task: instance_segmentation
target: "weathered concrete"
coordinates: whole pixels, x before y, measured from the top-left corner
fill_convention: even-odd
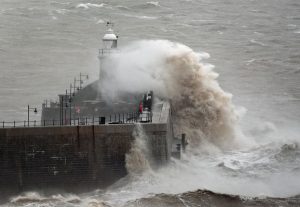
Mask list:
[[[29,128],[8,128],[0,129],[0,194],[3,196],[25,190],[36,190],[54,188],[73,192],[89,190],[95,188],[101,188],[109,185],[127,174],[125,163],[125,158],[130,149],[134,139],[133,132],[136,124],[114,124],[112,125],[70,126],[39,127]],[[147,123],[141,124],[147,137],[149,146],[150,147],[155,167],[167,163],[171,156],[173,133],[170,107],[169,103],[162,103],[155,109],[153,117],[156,123]]]
[[[60,188],[69,191],[85,190],[94,188],[104,187],[109,185],[127,174],[125,163],[125,155],[129,152],[133,139],[134,124],[117,124],[115,125],[106,125],[47,127],[23,128],[10,128],[0,129],[0,195],[8,191],[15,192],[19,190],[55,188]],[[161,119],[158,119],[157,123],[151,123],[141,124],[147,136],[153,157],[156,165],[161,165],[165,163],[170,159],[173,134],[172,125],[170,120],[168,104],[162,108]]]

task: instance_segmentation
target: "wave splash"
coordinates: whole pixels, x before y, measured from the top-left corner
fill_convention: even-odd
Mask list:
[[[246,137],[239,129],[239,117],[246,111],[237,109],[232,102],[232,95],[224,91],[217,81],[218,75],[214,70],[213,66],[204,62],[209,56],[205,53],[198,53],[184,45],[164,40],[149,40],[136,42],[126,47],[119,53],[113,54],[107,62],[103,64],[104,68],[102,76],[103,82],[101,89],[102,94],[106,94],[107,99],[113,99],[124,93],[142,93],[150,89],[161,99],[170,100],[173,110],[172,114],[174,123],[175,134],[186,133],[189,140],[189,148],[181,161],[172,160],[170,165],[152,173],[151,178],[143,176],[137,181],[124,186],[116,190],[119,197],[123,196],[128,200],[140,198],[153,193],[160,194],[164,193],[171,194],[178,194],[199,189],[207,189],[228,194],[243,195],[253,197],[263,195],[279,197],[286,197],[297,194],[300,189],[295,179],[299,174],[298,166],[292,167],[295,162],[291,163],[298,151],[297,145],[283,145],[278,154],[277,148],[270,139],[270,145],[263,145],[251,137]],[[272,136],[276,133],[275,126],[268,124],[267,128],[256,129],[250,134],[256,138],[260,138]],[[291,165],[284,165],[282,160],[289,160]],[[129,191],[131,196],[127,197]],[[113,196],[111,200],[116,200]]]
[[[172,71],[169,74],[168,89],[173,109],[175,120],[176,131],[185,132],[190,139],[191,144],[194,146],[198,146],[203,139],[210,141],[219,146],[223,146],[227,143],[231,143],[235,136],[235,128],[237,119],[237,115],[231,102],[231,94],[225,93],[221,88],[216,80],[218,74],[213,71],[211,65],[206,65],[199,62],[201,59],[198,54],[190,50],[171,56],[167,58],[167,66],[169,71]]]
[[[238,117],[231,100],[232,95],[223,91],[217,81],[218,74],[213,71],[213,66],[209,64],[205,64],[201,62],[208,55],[194,52],[191,48],[184,45],[164,40],[149,40],[136,42],[127,47],[123,48],[122,52],[112,55],[105,63],[102,71],[101,90],[101,94],[107,94],[109,99],[113,99],[122,93],[126,92],[137,93],[143,93],[144,91],[153,90],[156,95],[163,99],[170,100],[172,105],[175,124],[175,133],[186,133],[192,146],[198,146],[202,143],[207,141],[221,147],[232,145],[232,143],[235,139],[235,130]]]
[[[149,148],[147,140],[148,140],[146,134],[145,134],[141,124],[136,124],[134,129],[133,136],[135,139],[128,154],[126,154],[126,168],[130,176],[139,176],[143,174],[144,172],[151,171],[150,160],[151,160]]]
[[[151,170],[151,160],[147,153],[148,147],[141,125],[137,125],[134,133],[135,141],[131,150],[126,157],[126,166],[130,175],[105,191],[94,191],[71,200],[67,195],[55,200],[53,196],[47,197],[36,197],[29,196],[30,199],[19,198],[11,203],[24,203],[29,202],[31,206],[45,202],[51,206],[155,206],[161,205],[174,206],[207,205],[223,206],[228,202],[232,206],[282,206],[300,206],[300,196],[290,197],[300,191],[297,179],[300,175],[299,162],[299,144],[292,142],[274,147],[273,143],[269,145],[263,145],[241,150],[219,150],[211,152],[212,145],[219,149],[228,149],[228,145],[237,144],[241,137],[238,133],[237,125],[239,114],[231,101],[232,96],[222,90],[217,81],[218,74],[213,71],[213,66],[202,62],[209,55],[195,52],[188,47],[181,44],[163,40],[150,40],[136,42],[125,48],[119,53],[114,54],[103,64],[101,92],[108,99],[114,99],[123,93],[142,93],[148,90],[153,90],[158,97],[170,100],[172,106],[176,133],[185,132],[189,138],[191,154],[183,154],[182,160],[171,160],[169,165],[156,171]],[[274,126],[269,126],[256,131],[251,135],[260,137],[263,132],[273,132]],[[260,195],[265,196],[288,197],[284,199],[262,198],[255,198]],[[208,189],[215,192],[200,190],[196,189]],[[247,199],[241,195],[252,197]],[[216,193],[221,192],[226,194]]]

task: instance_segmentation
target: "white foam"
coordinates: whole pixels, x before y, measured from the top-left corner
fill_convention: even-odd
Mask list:
[[[81,3],[77,5],[76,8],[89,9],[91,7],[93,7],[100,8],[104,6],[104,3],[100,4],[86,3]]]
[[[136,124],[133,133],[134,141],[129,153],[127,154],[126,155],[126,168],[130,176],[141,176],[144,172],[148,172],[151,171],[150,161],[151,159],[150,154],[150,146],[148,143],[149,139],[145,133],[141,124]]]
[[[254,39],[251,39],[250,42],[254,44],[262,46],[267,46],[262,42],[258,41]]]
[[[124,14],[120,14],[123,16],[135,18],[140,19],[153,20],[158,19],[158,17],[152,16],[147,16],[143,15],[143,16],[138,15]]]
[[[117,5],[116,8],[127,10],[130,10],[130,8],[126,6],[121,5]]]
[[[157,19],[157,17],[151,16],[147,16],[143,15],[145,16],[135,16],[136,18],[143,19],[147,19],[152,20]]]
[[[160,2],[154,1],[151,1],[147,2],[147,4],[155,6],[160,6],[159,3]]]
[[[209,59],[210,58],[210,54],[205,52],[197,52],[198,56],[200,60]]]
[[[56,12],[56,13],[64,15],[70,11],[66,9],[58,9],[54,11]]]

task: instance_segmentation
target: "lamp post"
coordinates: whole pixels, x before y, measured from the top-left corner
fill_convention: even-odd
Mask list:
[[[64,115],[64,124],[62,125],[67,125],[67,115],[68,101],[69,97],[68,99],[68,90],[66,90],[66,93],[63,99],[63,103]]]
[[[71,98],[75,96],[75,93],[72,93],[72,84],[70,84],[70,90],[68,102],[69,102],[69,113],[70,125],[72,125],[72,121],[71,123],[72,119],[72,101],[74,100]]]
[[[73,88],[73,92],[75,95],[77,89],[77,91],[78,91],[82,89],[82,85],[84,80],[83,81],[83,77],[86,81],[87,79],[88,81],[89,77],[87,74],[80,73],[79,76],[79,81],[78,78],[77,80],[75,76],[74,81],[74,83],[72,87]],[[76,88],[76,83],[79,82],[79,86],[77,87]]]
[[[30,108],[29,104],[28,106],[28,112],[27,110],[28,114],[28,128],[29,126],[29,112],[30,110],[34,110],[35,115],[37,112],[37,108]]]
[[[82,77],[84,77],[87,81],[88,79],[89,78],[87,74],[84,74],[80,73],[80,81],[79,79],[80,85],[80,89],[82,89],[82,86],[83,82]]]
[[[69,120],[68,122],[71,126],[72,114],[72,100],[73,102],[72,96],[75,96],[73,92],[73,95],[71,90],[72,86],[72,83],[70,86],[70,90],[69,94],[67,89],[66,91],[66,94],[61,96],[61,104],[62,110],[61,108],[62,113],[63,121],[62,121],[64,126],[65,125],[67,124],[67,110],[69,106]]]
[[[75,94],[77,89],[77,91],[79,91],[79,87],[76,87],[76,83],[80,81],[76,79],[76,76],[74,79],[73,92]]]

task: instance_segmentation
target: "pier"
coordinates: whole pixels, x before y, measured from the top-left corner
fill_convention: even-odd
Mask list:
[[[119,179],[127,175],[125,163],[125,156],[129,151],[134,140],[133,132],[137,123],[120,123],[116,124],[67,125],[63,126],[45,126],[0,128],[0,192],[7,194],[25,190],[53,189],[61,189],[72,192],[88,190],[98,188],[102,188],[110,185]],[[168,162],[171,155],[173,134],[170,103],[166,102],[156,107],[153,113],[152,122],[144,123],[140,123],[144,131],[147,136],[149,148],[154,161],[154,167],[158,167]]]

